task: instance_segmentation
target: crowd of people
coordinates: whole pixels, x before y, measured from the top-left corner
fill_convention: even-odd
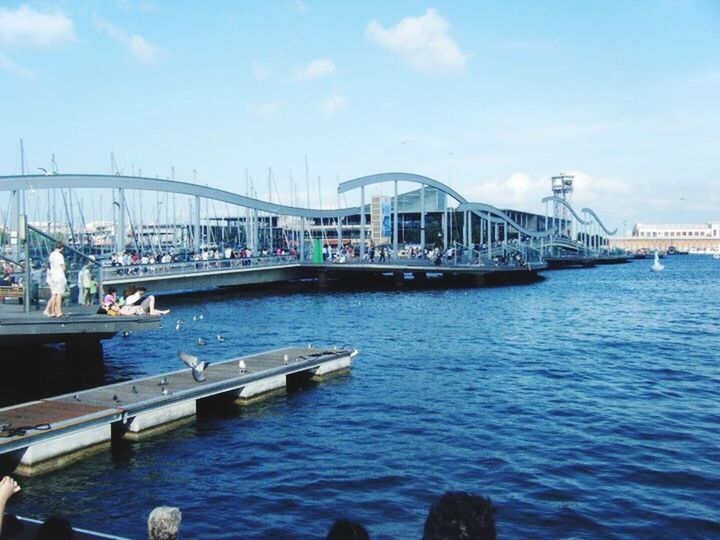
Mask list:
[[[422,536],[422,540],[494,540],[496,536],[495,511],[491,499],[464,492],[448,492],[432,503],[424,524]],[[159,506],[152,510],[147,519],[147,540],[176,540],[180,538],[182,515],[180,508],[168,506]],[[3,521],[7,500],[22,489],[10,476],[5,476],[0,482],[0,539],[28,538],[23,532],[24,524],[12,516],[7,517],[5,525]],[[326,540],[368,540],[372,537],[363,525],[355,521],[347,519],[337,519],[331,526],[325,537]],[[38,528],[35,539],[70,540],[74,538],[74,532],[69,520],[54,516],[49,518]]]

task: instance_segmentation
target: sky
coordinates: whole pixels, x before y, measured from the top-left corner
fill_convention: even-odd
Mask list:
[[[720,2],[715,0],[555,1],[380,1],[348,2],[305,0],[252,1],[54,0],[18,2],[0,0],[0,176],[20,173],[19,139],[24,141],[27,172],[49,167],[54,153],[60,173],[110,173],[112,151],[121,173],[157,177],[191,181],[245,194],[247,170],[259,198],[268,199],[268,169],[273,169],[273,199],[307,206],[305,156],[309,165],[311,207],[358,204],[357,193],[337,199],[337,182],[371,174],[396,171],[417,173],[445,182],[472,201],[531,211],[542,211],[541,198],[550,194],[550,176],[563,172],[575,174],[574,206],[594,208],[609,226],[630,229],[633,223],[700,223],[720,219]],[[373,186],[371,193],[391,195],[392,185]]]

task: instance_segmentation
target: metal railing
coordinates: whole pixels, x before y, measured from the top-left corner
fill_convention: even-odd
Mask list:
[[[105,282],[126,281],[128,277],[138,281],[143,279],[166,276],[171,277],[177,277],[189,275],[238,270],[245,270],[277,266],[301,262],[298,255],[281,255],[279,256],[245,257],[225,259],[212,259],[195,261],[142,263],[107,265],[102,266],[101,273]]]

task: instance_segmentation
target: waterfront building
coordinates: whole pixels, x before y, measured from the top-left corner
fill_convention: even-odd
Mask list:
[[[720,221],[698,224],[650,224],[638,223],[633,227],[631,236],[625,238],[611,239],[610,243],[615,247],[634,250],[643,249],[651,249],[666,250],[673,246],[676,250],[695,252],[706,252],[715,251],[720,243]]]

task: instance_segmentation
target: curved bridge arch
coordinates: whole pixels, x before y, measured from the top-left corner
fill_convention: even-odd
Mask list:
[[[532,238],[546,238],[556,233],[555,228],[549,231],[539,232],[527,229],[515,221],[502,211],[490,205],[479,203],[472,203],[466,202],[459,205],[457,209],[461,211],[482,212],[487,212],[498,217],[500,221],[506,222],[523,234]]]
[[[211,199],[274,214],[307,218],[334,218],[355,215],[361,211],[359,207],[330,210],[301,208],[271,203],[210,187],[172,180],[125,176],[85,174],[59,174],[57,175],[38,175],[10,176],[0,178],[0,191],[9,191],[33,189],[80,188],[95,189],[133,189],[165,192]]]
[[[460,203],[466,203],[469,201],[453,189],[440,181],[424,176],[412,173],[392,172],[390,173],[381,173],[357,178],[340,183],[338,187],[338,193],[341,194],[354,189],[374,184],[397,181],[402,181],[423,184],[437,189],[449,195]]]
[[[609,231],[604,224],[593,210],[589,208],[583,208],[581,211],[589,214],[593,216],[596,221],[605,232],[607,234],[610,236],[614,236],[617,232],[617,227],[614,231]]]
[[[554,196],[549,196],[542,199],[543,204],[550,201],[557,202],[561,204],[567,208],[578,221],[582,225],[589,225],[591,221],[586,221],[579,216],[571,205],[565,200],[561,198]]]

